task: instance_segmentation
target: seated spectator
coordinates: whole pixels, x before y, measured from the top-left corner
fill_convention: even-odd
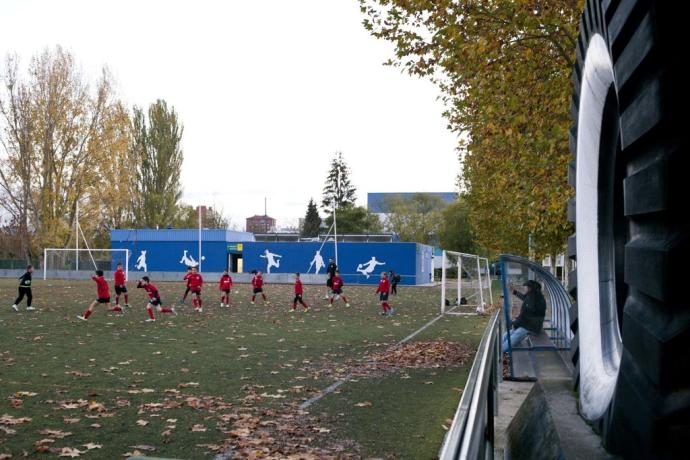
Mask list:
[[[513,294],[523,301],[518,317],[512,321],[512,331],[510,331],[510,342],[511,348],[518,345],[529,335],[538,335],[542,330],[546,307],[545,299],[541,291],[541,285],[537,282],[533,280],[529,280],[522,285],[526,287],[526,292],[523,293],[513,288],[512,283],[509,287]],[[503,352],[508,352],[508,331],[503,336],[502,348]]]

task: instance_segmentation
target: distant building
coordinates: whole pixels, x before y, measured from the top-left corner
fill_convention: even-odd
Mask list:
[[[268,233],[275,232],[276,226],[276,220],[270,216],[264,215],[256,215],[246,219],[246,231],[254,234],[261,233]]]
[[[384,215],[390,213],[389,205],[391,201],[400,200],[409,200],[414,196],[419,194],[423,195],[436,196],[440,198],[449,205],[458,199],[457,193],[453,192],[394,192],[392,193],[367,193],[367,208],[369,212],[381,215],[382,213]]]

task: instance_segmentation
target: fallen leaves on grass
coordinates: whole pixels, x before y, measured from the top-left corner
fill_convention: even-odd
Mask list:
[[[363,401],[365,402],[360,402],[355,404],[354,406],[357,407],[371,407],[372,405],[373,404],[369,401]]]
[[[101,449],[103,446],[100,444],[98,444],[90,442],[91,443],[83,444],[82,447],[85,447],[88,451],[96,449]]]
[[[19,425],[33,421],[30,417],[14,417],[8,414],[3,414],[0,418],[0,425],[6,425],[10,426],[15,425]]]
[[[62,448],[58,457],[65,457],[74,458],[78,457],[82,454],[86,452],[84,451],[80,451],[79,449],[67,447],[63,447],[65,448]]]
[[[61,430],[46,429],[42,429],[44,430],[39,431],[40,434],[49,436],[50,437],[56,439],[62,439],[69,436],[72,436],[73,433],[69,432],[65,432]]]
[[[137,420],[136,424],[139,426],[145,426],[149,424],[149,422],[145,420],[139,419],[141,420]]]

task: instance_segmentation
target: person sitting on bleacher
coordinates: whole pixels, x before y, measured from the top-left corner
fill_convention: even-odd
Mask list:
[[[537,282],[533,280],[529,280],[522,285],[526,287],[526,292],[523,293],[513,288],[513,284],[509,285],[510,292],[523,301],[519,316],[512,321],[512,331],[510,331],[510,342],[511,348],[518,345],[529,335],[537,335],[541,332],[546,310],[546,304],[545,299],[541,291],[541,285]],[[508,351],[508,331],[503,336],[502,349],[503,353]]]

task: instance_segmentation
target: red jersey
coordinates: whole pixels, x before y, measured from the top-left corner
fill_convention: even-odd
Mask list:
[[[335,275],[332,279],[332,289],[335,290],[341,289],[344,285],[343,280],[339,275]]]
[[[261,276],[254,276],[252,279],[252,284],[253,288],[257,289],[263,287],[263,277]]]
[[[223,274],[219,282],[219,290],[224,291],[229,291],[232,287],[233,283],[232,282],[232,278],[228,275]]]
[[[98,298],[109,298],[110,294],[108,282],[101,276],[97,277],[92,275],[92,279],[96,282],[97,286],[97,294]]]
[[[300,279],[296,279],[295,282],[294,286],[294,290],[296,295],[302,295],[303,293],[303,287],[302,283]]]
[[[193,274],[190,272],[188,272],[183,278],[184,281],[187,281],[187,287],[190,287],[190,282],[191,284],[190,277]]]
[[[188,275],[187,274],[188,288],[189,286],[192,290],[196,290],[201,289],[201,288],[203,284],[203,279],[201,275],[197,273],[192,273]]]
[[[378,288],[376,292],[379,293],[385,294],[389,294],[390,290],[390,283],[388,279],[389,278],[382,278],[379,282]]]
[[[119,269],[114,272],[114,282],[115,286],[124,286],[125,284],[125,273],[123,269]]]
[[[139,283],[137,287],[145,290],[151,300],[160,300],[160,296],[157,288],[154,284],[150,283],[146,285]]]

